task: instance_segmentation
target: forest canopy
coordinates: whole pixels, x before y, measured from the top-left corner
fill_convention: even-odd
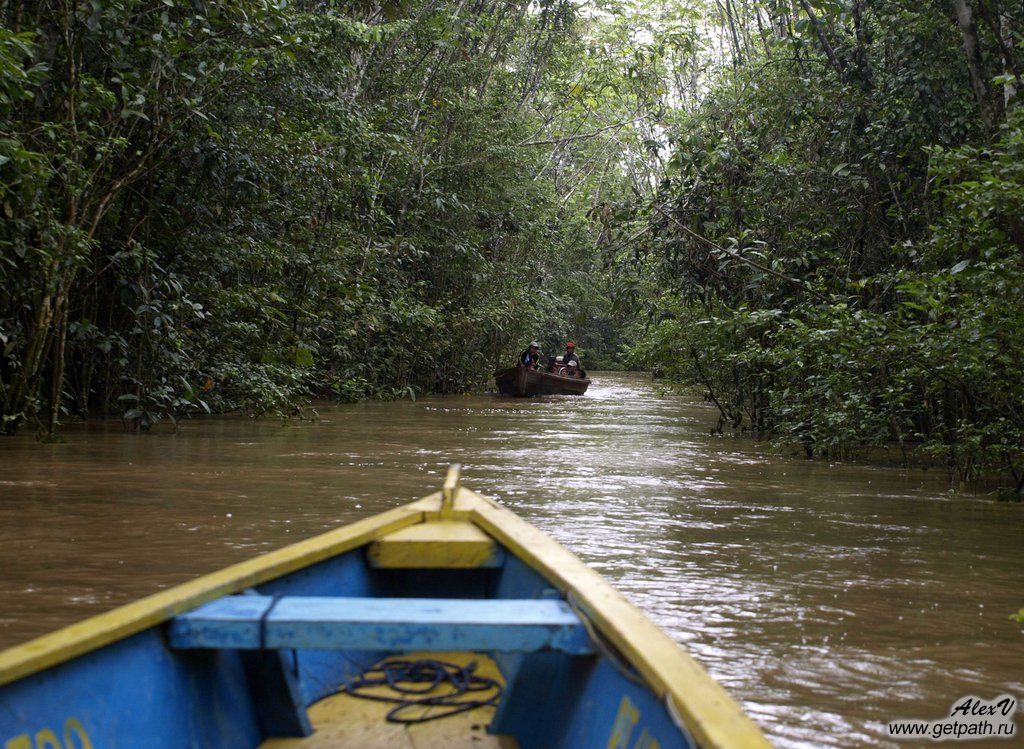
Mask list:
[[[624,361],[681,384],[698,384],[728,427],[803,445],[809,454],[843,456],[866,446],[921,446],[969,479],[999,471],[1024,489],[1024,288],[1024,118],[1019,107],[1024,11],[1006,0],[878,0],[646,0],[578,2],[567,0],[406,0],[394,3],[238,0],[0,0],[0,416],[5,433],[30,425],[47,432],[68,417],[115,416],[142,429],[162,418],[217,411],[290,413],[313,396],[350,400],[472,390],[531,338],[577,339],[590,370]]]

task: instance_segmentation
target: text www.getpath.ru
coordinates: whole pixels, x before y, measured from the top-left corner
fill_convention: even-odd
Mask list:
[[[1012,695],[1001,695],[991,700],[985,700],[972,696],[963,697],[954,702],[947,717],[937,720],[902,719],[888,723],[888,732],[891,737],[897,739],[925,738],[934,741],[959,741],[986,738],[1011,738],[1016,735],[1015,716],[1017,701]]]

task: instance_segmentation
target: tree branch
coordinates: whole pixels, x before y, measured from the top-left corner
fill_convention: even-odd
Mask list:
[[[813,11],[807,0],[800,0],[801,5],[807,14],[810,21],[815,30],[824,51],[834,69],[842,76],[845,72],[845,66],[839,59],[834,49],[829,41],[824,29],[820,21]]]
[[[554,138],[538,140],[533,140],[523,141],[517,145],[521,146],[556,145],[558,144],[594,138],[606,131],[617,129],[636,122],[649,118],[651,114],[645,114],[640,116],[602,127],[587,133],[559,138]]]

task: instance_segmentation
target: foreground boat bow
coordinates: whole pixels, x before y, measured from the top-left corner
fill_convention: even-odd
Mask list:
[[[61,630],[0,654],[0,745],[5,749],[48,749],[202,747],[213,749],[357,747],[485,746],[539,749],[668,749],[672,747],[767,747],[767,741],[733,701],[677,644],[571,553],[500,505],[460,486],[452,473],[443,492],[231,567]],[[383,721],[389,707],[360,701],[356,686],[369,683],[364,674],[387,666],[398,655],[407,673],[419,664],[452,661],[462,683],[475,678],[493,686],[487,697],[445,713],[456,716],[404,727]],[[429,705],[419,710],[417,719],[437,717],[440,707]],[[489,721],[490,736],[478,734]]]

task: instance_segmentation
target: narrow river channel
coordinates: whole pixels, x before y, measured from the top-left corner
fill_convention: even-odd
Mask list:
[[[27,436],[0,440],[0,648],[223,566],[416,498],[438,487],[447,462],[463,462],[465,484],[502,501],[565,544],[612,581],[688,649],[740,701],[779,747],[895,746],[883,734],[885,721],[901,717],[940,718],[959,695],[1024,694],[1024,634],[1007,617],[1024,605],[1024,507],[951,494],[943,472],[911,471],[783,457],[744,438],[711,436],[714,412],[689,398],[662,394],[641,375],[601,374],[586,397],[516,400],[486,395],[321,407],[319,420],[302,422],[221,417],[196,420],[146,435],[127,435],[116,422],[66,428],[66,444],[42,445]]]

